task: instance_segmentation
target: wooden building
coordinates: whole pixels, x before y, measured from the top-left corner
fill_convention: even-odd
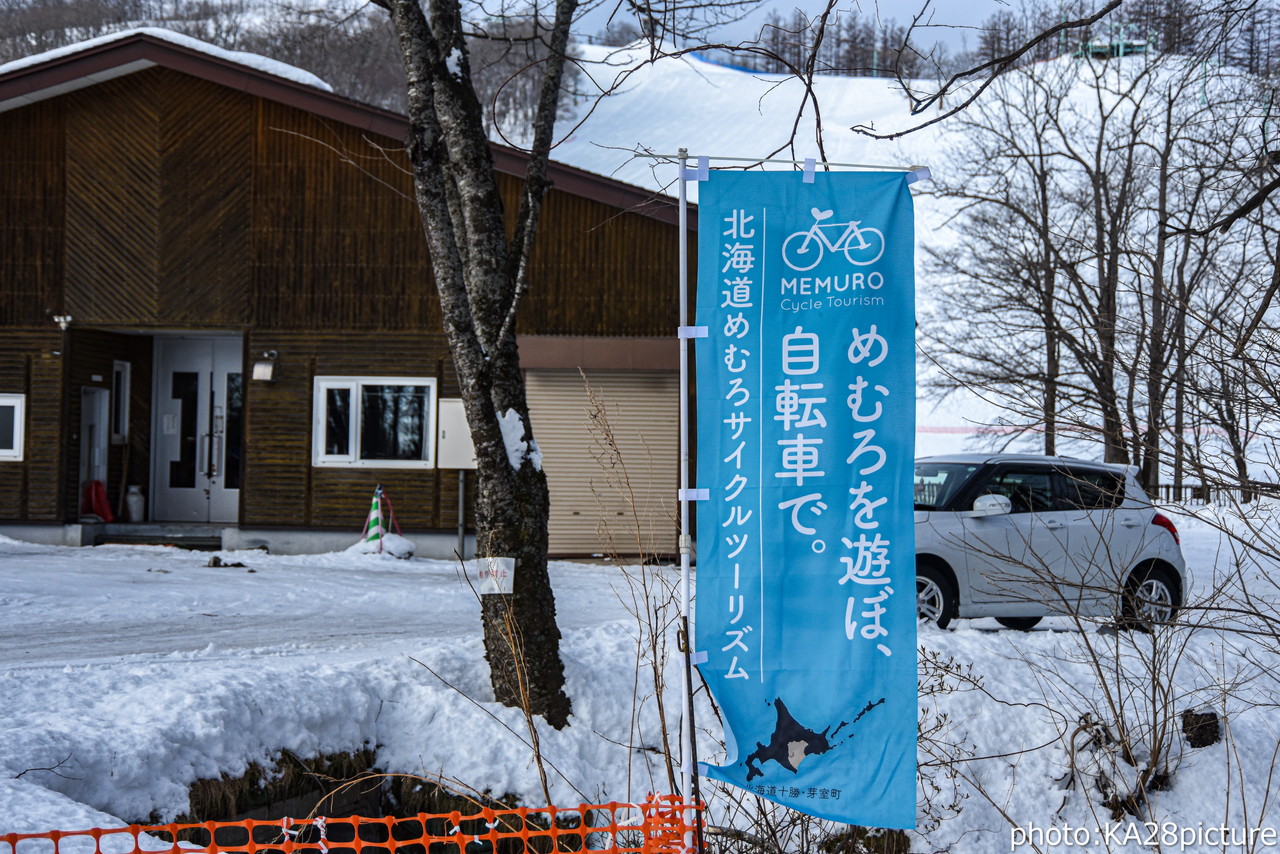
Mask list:
[[[439,424],[449,424],[458,390],[444,338],[425,244],[403,155],[405,117],[341,98],[275,65],[158,31],[144,29],[0,67],[0,533],[41,541],[90,544],[133,535],[203,533],[230,547],[264,545],[276,551],[321,550],[354,542],[376,483],[386,487],[400,525],[425,554],[452,555],[459,511],[456,429],[441,444]],[[644,190],[555,164],[519,328],[534,421],[551,481],[553,554],[671,552],[676,475],[676,209]],[[601,392],[621,442],[640,507],[622,498],[594,457],[580,367]],[[524,161],[517,151],[494,146],[503,189],[514,204]],[[130,486],[145,499],[144,518],[107,523],[123,513]]]

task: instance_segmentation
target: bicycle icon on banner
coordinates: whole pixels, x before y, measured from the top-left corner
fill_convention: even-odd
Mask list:
[[[792,269],[803,272],[814,268],[821,262],[826,251],[842,251],[849,263],[858,266],[867,266],[879,260],[885,248],[885,241],[882,232],[872,227],[861,227],[859,221],[823,223],[835,213],[812,208],[811,213],[815,220],[812,226],[806,230],[796,232],[785,239],[782,246],[783,261]],[[839,237],[833,241],[829,235],[839,232]]]

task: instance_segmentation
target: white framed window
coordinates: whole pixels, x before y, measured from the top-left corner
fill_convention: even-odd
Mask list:
[[[436,379],[432,378],[319,376],[313,382],[313,465],[391,468],[433,468],[435,464]]]
[[[115,360],[113,364],[111,395],[111,443],[116,444],[123,444],[127,442],[129,430],[131,366],[131,362]]]
[[[25,415],[25,394],[0,394],[0,461],[23,461]]]

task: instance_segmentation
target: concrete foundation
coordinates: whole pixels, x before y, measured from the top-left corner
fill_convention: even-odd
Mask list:
[[[263,549],[272,554],[316,554],[346,550],[358,540],[360,532],[289,528],[244,528],[233,526],[172,523],[86,523],[71,524],[40,524],[0,523],[0,534],[19,541],[48,545],[71,546],[91,546],[112,542],[168,544],[182,546],[184,542],[199,548],[219,547],[223,550]],[[407,532],[403,535],[415,544],[417,557],[440,559],[455,559],[459,546],[458,536],[452,532]],[[464,541],[464,558],[469,559],[475,556],[475,537],[469,534]]]

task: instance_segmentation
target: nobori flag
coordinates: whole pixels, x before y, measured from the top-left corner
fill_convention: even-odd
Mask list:
[[[903,173],[818,173],[807,184],[800,173],[712,173],[699,189],[698,324],[708,327],[708,337],[697,342],[697,486],[709,490],[711,500],[698,503],[696,640],[708,659],[700,668],[723,712],[727,757],[703,773],[812,815],[858,825],[906,828],[915,826],[917,685],[912,464],[915,410],[913,228],[912,202]]]

